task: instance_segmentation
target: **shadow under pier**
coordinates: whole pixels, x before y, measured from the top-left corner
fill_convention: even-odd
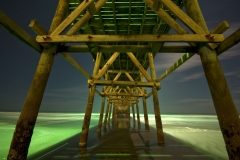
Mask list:
[[[34,159],[50,159],[55,160],[66,159],[70,160],[89,159],[132,159],[130,160],[139,159],[143,159],[156,160],[160,159],[175,160],[183,160],[187,159],[196,160],[204,160],[221,159],[213,155],[211,155],[198,151],[196,147],[188,144],[186,144],[170,135],[164,133],[165,139],[165,144],[160,146],[157,143],[157,138],[156,129],[151,127],[149,131],[145,131],[144,124],[145,123],[141,123],[139,127],[137,124],[134,128],[134,119],[121,115],[111,123],[108,124],[104,131],[104,126],[101,133],[97,134],[97,126],[90,129],[89,132],[87,147],[85,148],[79,148],[78,145],[79,139],[79,135],[77,135],[68,140],[62,147],[54,146],[56,147],[45,151],[45,153],[41,153],[39,157],[35,156]]]

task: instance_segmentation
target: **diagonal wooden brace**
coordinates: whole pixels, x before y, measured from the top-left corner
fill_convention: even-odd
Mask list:
[[[126,53],[128,56],[139,70],[149,82],[152,81],[151,77],[149,76],[147,72],[136,58],[132,52],[126,52]]]

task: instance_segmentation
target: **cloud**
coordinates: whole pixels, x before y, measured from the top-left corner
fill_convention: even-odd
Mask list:
[[[231,92],[234,94],[239,94],[240,92],[240,87],[237,88]]]
[[[199,107],[206,107],[213,106],[213,100],[211,99],[185,99],[180,101],[181,103],[185,103],[187,105],[193,105],[194,107],[198,106]]]
[[[196,74],[186,76],[177,82],[185,82],[190,80],[197,79],[205,75],[203,74],[205,73],[194,73]]]
[[[223,74],[226,76],[237,76],[238,77],[239,76],[239,72],[237,71],[233,71],[229,72]]]
[[[181,102],[209,102],[213,100],[211,99],[183,99],[185,100],[181,100]]]
[[[230,25],[230,28],[223,33],[224,37],[226,38],[233,33],[238,29],[240,28],[240,22],[236,21],[238,22],[232,22],[228,25]]]
[[[47,97],[64,98],[78,98],[82,96],[80,95],[86,94],[84,95],[88,95],[88,91],[89,91],[88,87],[84,85],[80,86],[81,85],[78,86],[63,88],[49,90],[45,91],[47,92],[43,95]]]
[[[181,53],[172,53],[168,54],[164,53],[166,54],[158,54],[155,58],[155,63],[156,71],[159,73],[164,72],[170,67],[179,59],[185,54]],[[193,68],[201,65],[201,61],[199,56],[197,55],[195,55],[192,57],[178,68],[173,72],[184,72],[189,69],[191,69]]]

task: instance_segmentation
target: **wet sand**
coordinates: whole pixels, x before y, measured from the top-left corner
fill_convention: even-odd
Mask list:
[[[219,159],[219,157],[215,157],[214,155],[210,155],[197,150],[192,146],[181,141],[168,134],[164,133],[165,139],[165,145],[158,145],[157,140],[156,129],[150,127],[149,131],[145,131],[145,125],[142,123],[138,124],[137,120],[129,119],[123,116],[107,124],[106,128],[102,127],[102,131],[99,135],[97,132],[97,126],[90,129],[89,131],[87,147],[85,148],[79,148],[78,143],[80,138],[80,134],[79,134],[53,146],[31,156],[27,159],[41,160],[45,159],[60,160],[67,160],[74,159],[72,160],[85,159],[143,159],[156,160],[154,159],[181,160],[189,159],[198,160],[204,160]]]

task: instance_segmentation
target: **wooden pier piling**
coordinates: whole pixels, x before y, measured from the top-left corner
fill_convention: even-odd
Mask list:
[[[212,97],[215,108],[219,122],[220,127],[222,132],[229,158],[230,159],[240,159],[240,123],[239,116],[234,103],[231,95],[224,75],[219,61],[217,55],[216,50],[211,50],[206,44],[198,43],[198,52],[200,56],[202,64],[208,84]],[[184,2],[187,13],[207,34],[208,30],[205,21],[203,17],[197,0],[193,0],[189,1],[185,0]]]

